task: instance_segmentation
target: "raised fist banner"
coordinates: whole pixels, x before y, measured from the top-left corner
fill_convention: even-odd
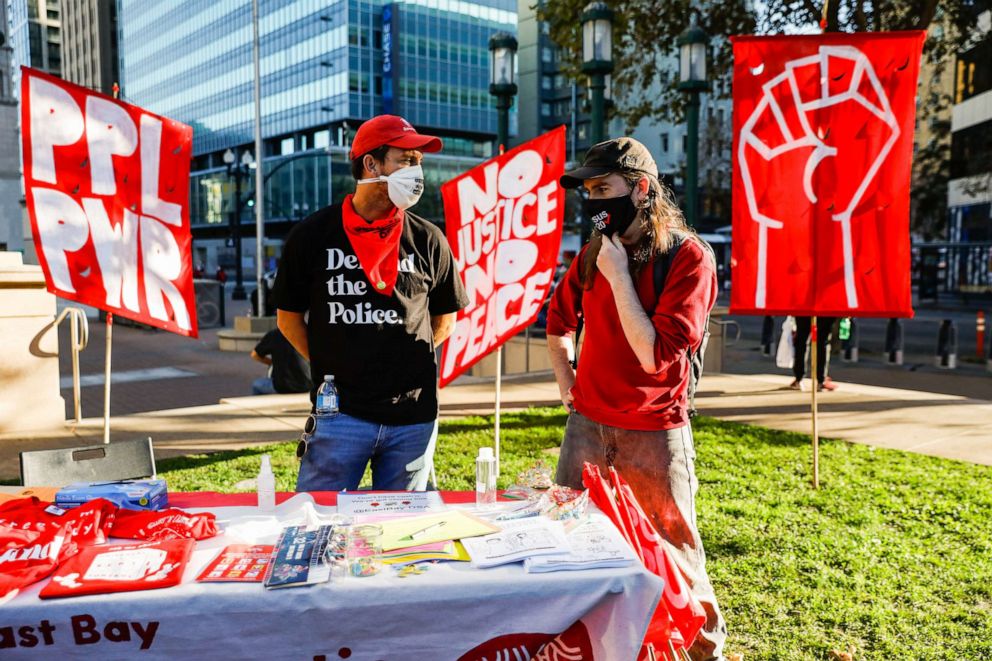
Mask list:
[[[843,34],[733,38],[734,56],[733,237],[731,310],[735,313],[784,314],[835,316],[911,316],[909,213],[909,191],[917,82],[923,31],[893,33]]]

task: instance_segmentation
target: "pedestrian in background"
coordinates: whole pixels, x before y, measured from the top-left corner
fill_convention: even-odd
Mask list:
[[[298,393],[309,392],[312,388],[309,363],[295,350],[278,329],[274,329],[267,332],[257,344],[250,354],[251,358],[270,367],[268,376],[255,379],[252,386],[253,395]]]
[[[833,329],[836,319],[831,317],[817,317],[817,324],[818,337],[817,342],[817,372],[816,376],[818,391],[835,391],[839,386],[826,375],[829,369],[830,351],[830,345]],[[788,386],[791,390],[804,390],[803,381],[809,355],[808,346],[811,329],[811,317],[796,316],[795,319],[796,329],[793,343],[795,348],[793,366],[794,381]]]

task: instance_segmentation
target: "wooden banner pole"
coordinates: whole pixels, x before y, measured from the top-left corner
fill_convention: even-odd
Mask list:
[[[812,429],[813,471],[813,488],[818,490],[819,484],[818,430],[817,394],[819,383],[817,374],[818,360],[817,350],[818,340],[817,316],[811,316],[810,343],[811,369]]]
[[[113,328],[113,314],[107,311],[106,316],[105,364],[104,375],[105,379],[104,390],[104,409],[103,444],[109,444],[110,440],[110,407],[111,385],[112,340]],[[120,86],[115,82],[112,89],[114,99],[119,99]]]
[[[500,474],[500,418],[501,396],[502,355],[502,346],[496,349],[496,369],[495,392],[495,426],[494,430],[495,440],[496,472],[497,478]]]
[[[112,338],[113,324],[113,314],[107,311],[106,318],[105,368],[104,371],[105,382],[104,386],[104,409],[103,444],[109,444],[110,440],[110,410],[111,376]]]
[[[501,469],[500,440],[500,419],[501,397],[502,357],[502,345],[496,351],[495,403],[495,413],[494,417],[495,421],[494,430],[495,459],[496,477],[499,477]],[[498,144],[498,153],[501,157],[505,152],[505,144]]]

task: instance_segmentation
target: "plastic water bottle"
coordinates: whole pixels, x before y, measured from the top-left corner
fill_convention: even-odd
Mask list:
[[[261,456],[261,467],[257,479],[257,488],[258,506],[261,511],[273,511],[275,508],[275,478],[271,466],[270,455],[266,454]]]
[[[496,500],[496,460],[491,447],[480,447],[476,464],[476,505],[480,508],[491,508],[495,506]]]
[[[338,392],[335,385],[333,375],[326,375],[322,384],[319,389],[317,394],[315,411],[317,415],[336,415],[339,411],[339,403]]]

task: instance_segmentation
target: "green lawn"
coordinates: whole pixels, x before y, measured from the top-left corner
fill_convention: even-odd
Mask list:
[[[821,490],[809,487],[810,440],[805,436],[701,418],[695,422],[700,486],[699,519],[709,563],[708,568],[730,628],[727,652],[738,652],[750,659],[828,659],[830,650],[857,647],[856,659],[992,659],[992,470],[986,467],[832,441],[821,442]],[[160,461],[160,473],[173,491],[200,490],[231,491],[236,482],[254,477],[260,452],[271,452],[279,490],[292,490],[296,471],[295,441],[262,449]],[[502,416],[503,468],[500,486],[505,487],[519,471],[542,459],[554,464],[555,456],[544,451],[559,444],[566,418],[560,409],[534,409]],[[475,417],[442,423],[436,462],[441,489],[472,490],[475,448],[491,443],[492,417]]]

